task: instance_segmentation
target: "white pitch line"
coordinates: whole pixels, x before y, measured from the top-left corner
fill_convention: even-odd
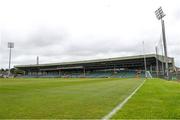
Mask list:
[[[123,102],[122,102],[117,105],[112,111],[102,118],[102,120],[108,120],[116,113],[122,108],[133,95],[139,90],[144,83],[145,83],[146,79],[131,93]]]

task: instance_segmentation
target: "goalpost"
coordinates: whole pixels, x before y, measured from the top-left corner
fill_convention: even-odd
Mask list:
[[[145,73],[145,77],[148,78],[152,78],[152,76],[150,72],[151,71],[146,71]]]

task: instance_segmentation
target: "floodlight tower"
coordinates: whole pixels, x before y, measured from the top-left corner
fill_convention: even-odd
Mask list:
[[[8,48],[10,49],[9,56],[9,67],[8,76],[10,76],[11,63],[11,49],[14,48],[14,43],[12,42],[8,42]]]
[[[162,9],[162,7],[159,7],[155,12],[156,16],[158,20],[161,20],[162,30],[163,43],[164,47],[165,59],[165,65],[166,69],[165,67],[166,78],[169,79],[169,75],[168,60],[167,49],[166,40],[165,29],[164,20],[162,19],[165,15]]]

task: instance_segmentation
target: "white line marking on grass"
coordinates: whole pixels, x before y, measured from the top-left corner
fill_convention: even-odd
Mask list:
[[[112,111],[102,118],[102,120],[108,120],[116,113],[122,108],[133,95],[141,88],[142,85],[143,87],[144,82],[145,84],[146,78],[132,93],[125,99],[124,100],[124,101],[118,104]]]

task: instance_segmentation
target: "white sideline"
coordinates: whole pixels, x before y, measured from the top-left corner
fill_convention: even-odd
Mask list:
[[[132,92],[123,102],[122,102],[117,105],[112,111],[102,118],[102,120],[108,120],[116,113],[121,109],[132,96],[139,90],[144,83],[145,83],[146,79]]]

